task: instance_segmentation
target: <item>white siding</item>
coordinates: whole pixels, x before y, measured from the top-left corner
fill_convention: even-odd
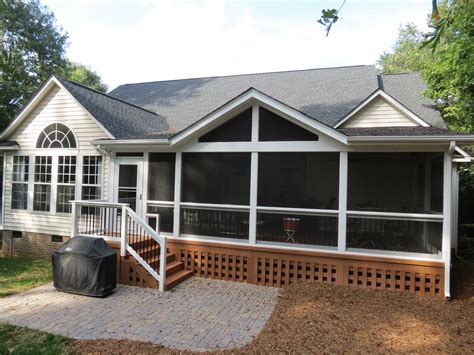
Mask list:
[[[404,114],[397,110],[382,97],[377,97],[365,107],[358,112],[341,126],[344,128],[357,128],[380,127],[410,127],[419,126],[419,124],[415,122]]]
[[[68,126],[75,134],[78,144],[77,155],[101,155],[94,146],[89,143],[94,139],[107,138],[107,134],[98,125],[67,91],[55,86],[24,120],[7,139],[19,142],[20,148],[19,152],[10,152],[6,155],[7,163],[5,175],[6,184],[5,195],[5,202],[4,229],[63,235],[70,235],[70,216],[66,214],[53,214],[46,212],[30,212],[11,209],[11,187],[13,155],[29,155],[31,160],[34,154],[40,152],[35,147],[38,136],[45,127],[52,123],[62,123]],[[103,156],[103,197],[107,198],[109,156]],[[48,155],[49,150],[44,150],[44,155]],[[82,158],[78,157],[78,165]],[[83,172],[78,169],[78,174]]]

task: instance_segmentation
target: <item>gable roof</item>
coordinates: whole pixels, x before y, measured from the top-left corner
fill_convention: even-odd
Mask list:
[[[143,136],[152,135],[158,136],[165,135],[172,135],[169,131],[169,127],[165,118],[155,113],[124,101],[63,78],[55,77],[74,98],[117,139],[125,139],[142,138]]]
[[[394,75],[378,77],[375,66],[371,65],[304,70],[190,79],[163,81],[121,85],[108,94],[158,113],[166,117],[171,128],[180,131],[211,112],[217,109],[249,88],[252,87],[322,123],[332,127],[372,94],[381,87],[386,88],[387,92],[411,111],[422,113],[422,117],[430,125],[440,128],[447,128],[440,115],[434,108],[434,103],[421,97],[424,85],[419,75]],[[409,78],[405,83],[404,77]]]

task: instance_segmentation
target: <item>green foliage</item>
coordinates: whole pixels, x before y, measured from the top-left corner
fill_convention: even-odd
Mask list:
[[[474,129],[474,1],[466,2],[459,1],[449,5],[451,25],[440,40],[436,54],[434,63],[426,67],[423,71],[424,78],[429,85],[426,95],[436,100],[445,118],[452,129],[471,133]]]
[[[84,66],[83,64],[70,62],[67,67],[65,77],[71,80],[82,84],[94,89],[105,93],[108,89],[107,84],[103,83],[101,77],[94,71],[89,67]]]
[[[321,18],[317,20],[318,23],[322,25],[326,28],[326,37],[328,36],[333,24],[335,24],[339,19],[339,14],[346,1],[347,0],[344,0],[339,9],[323,9],[322,12]]]
[[[36,1],[0,0],[0,127],[5,126],[14,114],[32,95],[41,83],[54,73],[60,72],[67,62],[65,55],[65,49],[67,45],[68,36],[57,23],[53,13]]]
[[[0,298],[29,289],[48,282],[52,281],[52,271],[51,262],[48,260],[34,260],[26,258],[12,257],[0,257]]]
[[[62,76],[101,91],[106,91],[107,87],[102,81],[98,74],[82,64],[69,62],[65,55],[68,44],[68,35],[57,22],[53,14],[46,6],[42,6],[38,0],[0,0],[0,131],[4,128],[14,116],[32,96],[42,83],[54,74]]]
[[[438,42],[434,52],[427,46],[423,46],[425,36],[412,24],[408,24],[400,30],[398,39],[391,53],[384,52],[380,57],[377,63],[382,74],[393,73],[421,71],[428,86],[425,95],[433,99],[442,113],[450,129],[463,132],[472,132],[474,128],[474,2],[465,2],[459,1],[437,6],[441,14],[450,13],[450,26],[445,28]]]
[[[51,334],[26,328],[3,324],[0,324],[0,354],[65,354],[69,353],[68,349],[69,339],[65,337]]]
[[[413,23],[409,23],[399,28],[398,38],[391,52],[384,51],[376,63],[381,72],[385,74],[394,73],[404,73],[409,72],[422,71],[434,61],[434,56],[429,50],[421,50],[420,47],[423,41],[423,34]]]

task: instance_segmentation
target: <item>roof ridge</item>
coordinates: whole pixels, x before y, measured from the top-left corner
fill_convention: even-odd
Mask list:
[[[257,75],[274,74],[282,73],[299,72],[307,71],[324,70],[328,70],[345,68],[364,67],[375,67],[375,65],[363,64],[359,65],[351,65],[332,67],[313,68],[301,69],[290,70],[276,71],[264,72],[250,73],[238,74],[226,75],[206,76],[189,78],[175,79],[161,80],[130,83],[121,84],[111,91],[111,92],[115,90],[119,87],[131,85],[136,85],[157,83],[192,80],[207,79],[223,78],[245,76]]]
[[[163,117],[161,115],[157,114],[158,113],[146,109],[137,105],[131,103],[124,100],[100,91],[94,89],[87,86],[74,81],[70,80],[58,75],[54,75],[54,77],[64,80],[72,84],[104,96],[111,99],[115,100],[133,107],[144,111],[150,113],[159,117]]]

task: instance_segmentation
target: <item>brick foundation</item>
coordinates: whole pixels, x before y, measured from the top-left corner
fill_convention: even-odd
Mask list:
[[[46,234],[27,232],[21,232],[21,236],[21,238],[13,238],[12,235],[19,232],[15,232],[8,230],[3,230],[3,244],[2,251],[4,256],[18,256],[35,258],[50,259],[53,251],[57,249],[63,243],[67,241],[70,237],[63,236],[63,242],[52,242],[52,235]]]

